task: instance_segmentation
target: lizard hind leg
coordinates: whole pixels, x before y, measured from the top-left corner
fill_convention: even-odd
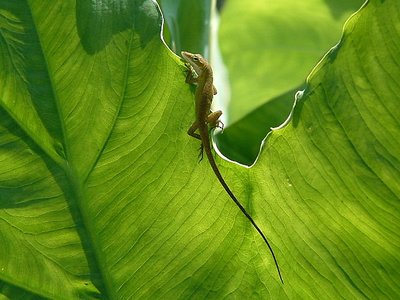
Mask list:
[[[189,135],[197,139],[201,140],[201,138],[200,134],[196,133],[195,131],[197,130],[199,126],[198,127],[198,123],[199,122],[195,121],[188,130],[187,133]]]
[[[222,114],[222,112],[221,110],[217,110],[219,111],[211,112],[207,117],[207,123],[210,124],[211,129],[213,129],[217,127],[222,129],[223,131],[224,125],[219,119]]]
[[[219,111],[211,112],[209,113],[206,120],[207,120],[207,123],[212,124],[216,124],[222,121],[219,120],[219,119],[222,114],[222,112],[221,110],[217,110]]]
[[[201,162],[203,160],[203,156],[204,150],[203,152],[204,148],[203,143],[201,143],[199,150],[199,156],[198,154],[199,161],[197,162]]]
[[[198,123],[196,120],[187,131],[188,135],[189,135],[197,139],[201,140],[201,135],[195,132],[198,128]],[[199,151],[199,163],[203,158],[203,151],[204,147],[202,142]]]

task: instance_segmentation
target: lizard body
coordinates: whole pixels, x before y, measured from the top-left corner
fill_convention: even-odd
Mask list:
[[[185,81],[189,83],[197,84],[195,96],[195,111],[196,119],[189,129],[187,133],[194,138],[201,140],[201,159],[203,156],[203,151],[205,152],[212,169],[221,184],[230,197],[246,217],[261,236],[268,247],[273,259],[280,279],[283,284],[283,281],[278,263],[272,248],[266,237],[258,226],[230,189],[221,174],[213,156],[211,149],[211,142],[209,134],[209,124],[213,128],[218,127],[222,124],[218,119],[222,115],[222,111],[211,112],[211,106],[212,100],[217,91],[213,84],[213,73],[210,64],[200,55],[182,51],[181,53],[183,57],[195,71],[198,77],[194,77],[192,72],[190,69]],[[199,133],[194,132],[198,130]]]

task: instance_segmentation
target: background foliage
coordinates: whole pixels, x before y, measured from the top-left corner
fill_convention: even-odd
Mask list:
[[[228,72],[228,83],[221,86],[229,91],[222,91],[228,98],[222,96],[219,105],[225,113],[225,123],[229,125],[223,135],[218,135],[218,145],[223,153],[229,158],[247,165],[253,164],[259,152],[261,142],[272,128],[281,125],[287,118],[293,105],[295,92],[305,88],[305,80],[312,69],[327,51],[339,41],[345,21],[349,16],[360,8],[364,0],[339,1],[335,0],[314,0],[306,1],[286,0],[277,2],[261,0],[249,1],[244,6],[241,0],[229,0],[226,4],[221,14],[219,41],[223,58]]]

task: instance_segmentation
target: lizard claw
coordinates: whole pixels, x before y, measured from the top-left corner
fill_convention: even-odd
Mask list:
[[[220,128],[222,131],[222,133],[224,129],[224,125],[222,121],[218,120],[216,124],[216,127]]]
[[[198,154],[199,161],[200,163],[203,159],[203,145],[202,143],[199,149],[199,156]]]

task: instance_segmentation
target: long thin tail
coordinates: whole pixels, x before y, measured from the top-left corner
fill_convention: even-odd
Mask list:
[[[203,142],[203,146],[210,164],[216,176],[221,184],[234,202],[239,208],[246,217],[261,236],[268,247],[274,261],[279,277],[283,285],[283,280],[277,259],[272,248],[265,235],[242,205],[241,204],[233,193],[228,186],[220,173],[213,156],[211,150],[210,144],[204,143]]]

